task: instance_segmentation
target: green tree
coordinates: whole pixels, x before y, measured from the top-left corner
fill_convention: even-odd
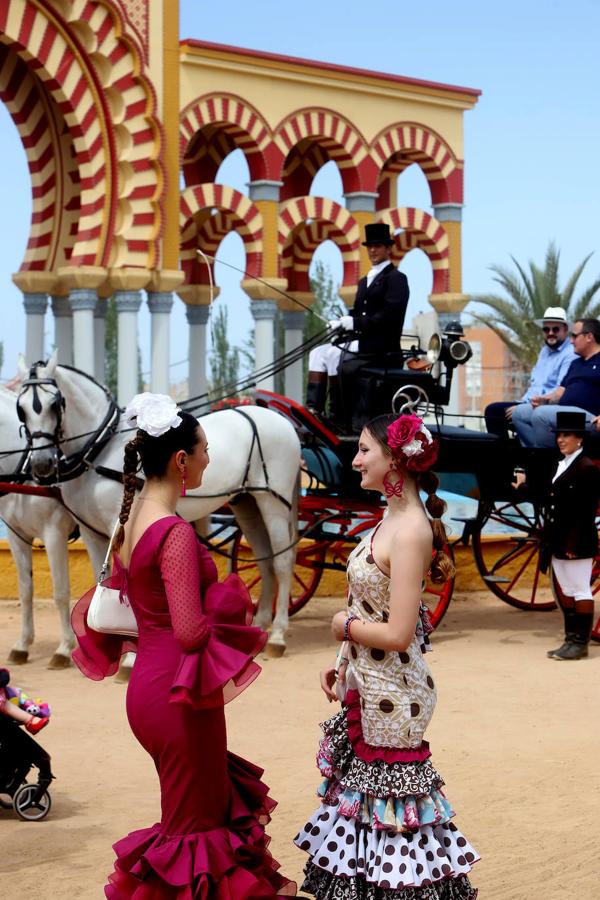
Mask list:
[[[562,289],[559,286],[559,252],[551,241],[546,254],[544,268],[540,267],[530,260],[527,269],[511,256],[516,272],[499,265],[491,265],[490,270],[495,274],[493,279],[503,290],[505,295],[490,294],[473,296],[471,300],[485,305],[493,310],[493,314],[470,313],[475,320],[490,327],[502,340],[516,359],[529,369],[534,365],[540,350],[540,332],[534,321],[542,318],[546,307],[562,307],[566,312],[570,323],[582,317],[596,317],[600,311],[600,301],[595,297],[600,289],[600,277],[575,298],[576,286],[592,254],[588,254],[571,275]]]
[[[212,351],[210,355],[211,391],[216,393],[222,390],[224,386],[239,379],[240,354],[238,347],[231,347],[228,338],[228,310],[223,304],[217,307],[213,306],[211,318]]]
[[[118,330],[117,307],[113,296],[107,302],[107,310],[105,322],[105,377],[106,385],[115,397],[117,393],[118,379]]]
[[[310,289],[314,296],[314,301],[306,315],[304,329],[304,340],[308,340],[325,327],[322,318],[328,319],[335,318],[339,315],[340,299],[337,293],[337,287],[334,283],[330,268],[318,259],[310,276]]]
[[[337,317],[340,313],[341,302],[329,267],[318,259],[310,276],[310,288],[315,298],[309,310],[306,314],[303,335],[304,342],[308,340],[318,333],[323,331],[324,325],[323,319],[329,320]],[[303,361],[304,380],[306,381],[308,366],[308,354],[306,354]]]

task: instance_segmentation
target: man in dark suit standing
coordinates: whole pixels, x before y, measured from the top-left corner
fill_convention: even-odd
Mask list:
[[[327,391],[327,377],[330,381],[330,403],[335,414],[338,372],[341,358],[346,395],[350,394],[346,382],[354,379],[361,367],[368,363],[374,364],[382,354],[399,351],[402,332],[409,296],[409,288],[406,276],[397,270],[391,261],[391,252],[394,242],[388,225],[382,223],[366,224],[364,241],[372,267],[365,277],[360,280],[353,309],[346,315],[329,323],[332,330],[338,333],[349,332],[357,339],[346,344],[343,349],[333,344],[324,345],[313,350],[309,357],[309,378],[307,394],[307,407],[318,413],[323,413]],[[359,378],[357,381],[358,390],[357,407],[364,405]]]

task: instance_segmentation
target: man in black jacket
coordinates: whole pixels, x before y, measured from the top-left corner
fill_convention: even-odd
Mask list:
[[[349,388],[349,380],[354,381],[362,365],[376,363],[382,354],[399,351],[402,332],[409,296],[408,278],[391,263],[391,254],[394,241],[388,225],[381,223],[365,225],[365,245],[373,268],[359,281],[354,307],[348,314],[330,322],[330,328],[339,334],[345,332],[352,333],[356,339],[346,344],[343,348],[330,344],[315,348],[309,356],[309,380],[307,394],[307,407],[318,413],[324,412],[328,375],[330,382],[330,405],[336,406],[335,397],[338,387],[338,372],[342,355],[345,394],[354,393],[354,388]],[[360,379],[356,379],[357,395],[357,413],[364,403]],[[352,417],[357,422],[357,415]]]

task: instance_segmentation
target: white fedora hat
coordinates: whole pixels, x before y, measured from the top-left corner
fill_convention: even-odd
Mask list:
[[[535,325],[541,326],[545,322],[551,322],[563,324],[568,324],[566,312],[562,307],[548,307],[545,311],[542,319],[535,320]]]

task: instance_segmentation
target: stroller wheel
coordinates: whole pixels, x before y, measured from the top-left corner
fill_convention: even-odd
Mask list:
[[[15,811],[20,818],[26,821],[39,821],[45,818],[51,807],[51,798],[48,792],[45,790],[35,803],[31,803],[39,788],[37,784],[25,783],[16,791],[13,800],[13,806]]]

